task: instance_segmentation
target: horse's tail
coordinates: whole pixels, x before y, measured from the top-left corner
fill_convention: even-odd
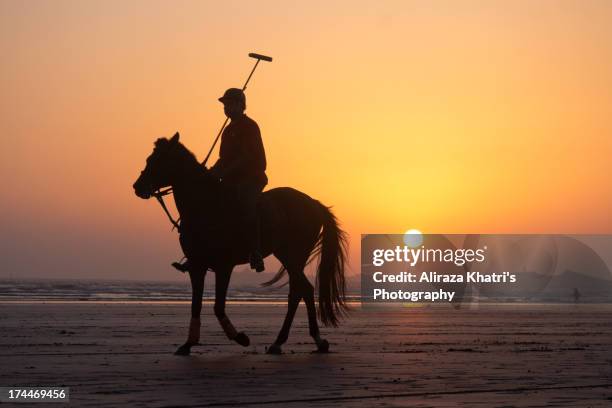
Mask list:
[[[317,201],[322,217],[322,229],[316,246],[313,253],[320,253],[320,258],[317,270],[316,285],[318,289],[318,315],[323,325],[336,327],[341,316],[345,315],[348,308],[345,302],[345,282],[344,271],[347,253],[347,235],[340,227],[336,218],[329,208]]]

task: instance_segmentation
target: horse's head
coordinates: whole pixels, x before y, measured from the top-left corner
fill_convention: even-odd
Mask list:
[[[150,198],[157,190],[171,185],[176,175],[177,168],[179,168],[180,155],[183,150],[187,151],[179,141],[179,133],[177,132],[171,139],[161,138],[156,141],[154,149],[150,156],[146,160],[146,166],[136,181],[133,185],[136,195],[141,198],[146,199]]]

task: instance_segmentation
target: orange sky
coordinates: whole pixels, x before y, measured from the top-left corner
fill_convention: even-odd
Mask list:
[[[2,175],[0,253],[4,262],[0,276],[97,277],[136,279],[181,279],[166,265],[180,254],[177,242],[157,204],[136,199],[131,188],[156,138],[181,131],[182,141],[202,159],[224,118],[217,98],[228,87],[241,85],[251,66],[248,51],[273,55],[274,63],[262,65],[247,92],[248,114],[259,122],[268,154],[270,187],[291,185],[333,207],[352,238],[353,269],[358,270],[359,233],[398,233],[410,228],[443,233],[479,232],[610,233],[612,133],[612,3],[605,1],[319,1],[292,3],[277,1],[238,2],[198,1],[45,1],[29,2],[0,0],[0,120],[1,128],[0,171]]]

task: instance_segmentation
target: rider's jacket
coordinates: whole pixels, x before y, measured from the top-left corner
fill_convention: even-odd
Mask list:
[[[267,184],[267,177],[265,173],[266,167],[266,156],[259,128],[256,122],[246,115],[241,115],[240,117],[232,119],[229,125],[224,129],[221,140],[219,159],[212,168],[218,172],[225,182],[239,184],[248,183],[259,184],[263,185]]]

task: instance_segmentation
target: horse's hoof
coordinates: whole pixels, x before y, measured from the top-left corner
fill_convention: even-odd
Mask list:
[[[271,344],[273,345],[269,346],[266,352],[266,354],[271,354],[278,355],[282,354],[282,350],[280,345],[275,344]]]
[[[248,336],[243,332],[239,332],[234,339],[238,344],[244,347],[246,347],[250,345],[250,340]]]
[[[317,345],[317,352],[322,353],[328,353],[329,351],[329,343],[327,340],[323,339]]]
[[[174,355],[182,356],[186,356],[190,355],[190,350],[192,346],[191,344],[187,343],[185,343],[185,344],[181,346],[175,351]]]

